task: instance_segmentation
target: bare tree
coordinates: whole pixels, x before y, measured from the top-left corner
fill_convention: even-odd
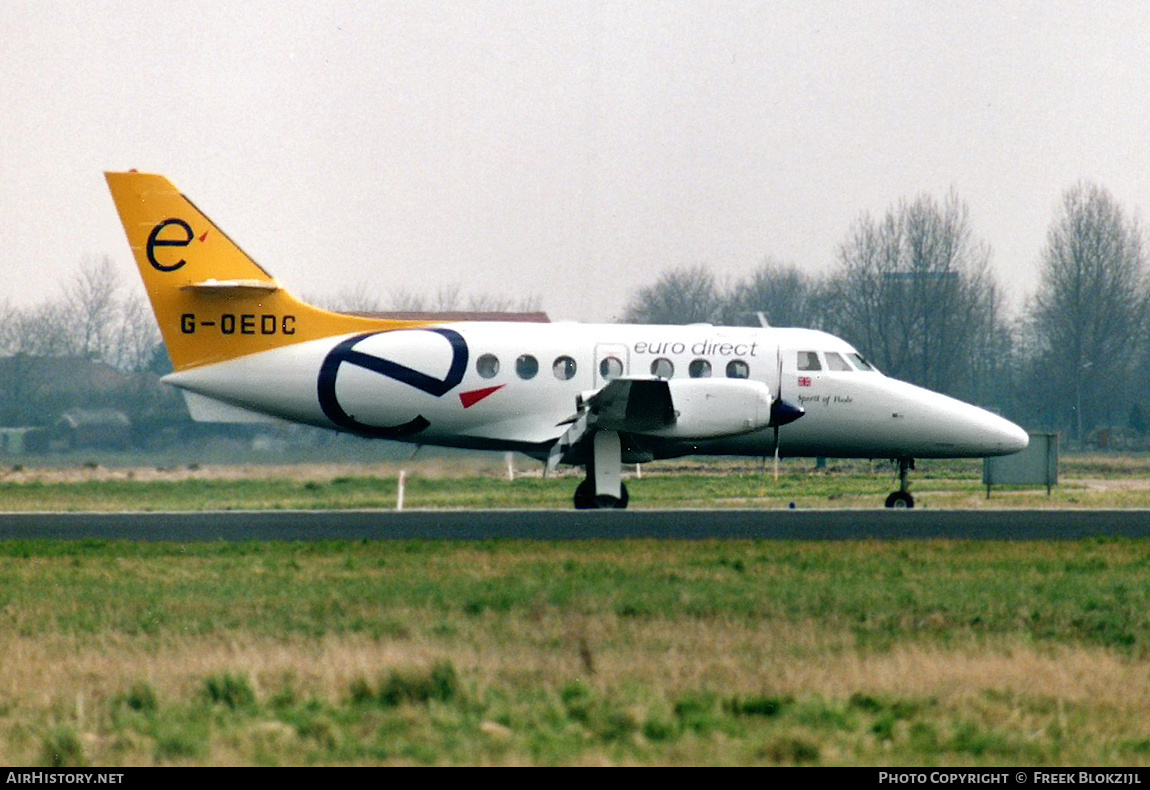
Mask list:
[[[936,389],[969,396],[977,387],[972,375],[978,355],[984,352],[990,336],[1001,331],[1001,297],[989,271],[989,247],[974,237],[965,205],[952,190],[942,206],[926,194],[911,202],[902,201],[879,222],[865,214],[852,226],[849,237],[838,249],[839,270],[830,283],[833,309],[828,313],[828,327],[860,347],[890,374]]]
[[[383,303],[377,290],[368,281],[360,280],[350,287],[342,289],[336,299],[342,311],[369,313],[383,311]]]
[[[1141,229],[1136,221],[1128,218],[1107,190],[1092,183],[1081,182],[1064,193],[1061,206],[1049,230],[1041,256],[1040,284],[1029,311],[1035,346],[1035,362],[1046,369],[1051,393],[1073,430],[1074,437],[1081,442],[1085,432],[1113,413],[1115,407],[1130,408],[1124,397],[1146,327],[1145,273],[1146,260]],[[1104,382],[1108,398],[1084,397],[1088,382]]]
[[[433,309],[436,311],[451,311],[460,309],[462,287],[457,283],[452,283],[443,285],[438,288],[433,302]]]
[[[311,298],[313,302],[332,310],[356,313],[407,312],[453,312],[466,310],[477,312],[534,311],[539,310],[540,300],[537,296],[523,298],[517,302],[510,297],[479,293],[465,296],[461,284],[453,283],[440,286],[432,299],[404,288],[393,289],[389,294],[386,303],[363,281],[353,287],[344,289],[334,298]]]
[[[153,313],[144,296],[135,294],[122,299],[119,305],[119,319],[115,328],[115,338],[106,361],[120,370],[131,372],[140,372],[148,369],[155,355],[157,346],[161,341],[159,329]]]
[[[129,374],[145,370],[161,340],[155,320],[141,293],[124,295],[117,272],[108,258],[85,262],[64,287],[60,297],[19,309],[6,302],[0,309],[0,421],[10,425],[41,421],[52,416],[47,410],[60,408],[63,401],[104,402],[110,397],[132,400],[136,391],[113,394],[94,386],[81,374],[69,375],[76,367],[52,358],[83,358],[85,365],[102,363]],[[124,402],[121,407],[132,411],[132,404]]]
[[[39,357],[67,356],[73,349],[74,337],[69,310],[66,304],[58,302],[46,302],[21,309],[14,309],[6,319],[5,344],[6,353],[13,356],[20,355]]]
[[[7,306],[3,319],[3,352],[5,356],[0,362],[0,425],[27,425],[45,420],[44,394],[53,386],[52,375],[41,362],[41,358],[63,356],[69,352],[71,341],[68,310],[61,302],[50,302],[26,308],[14,308]]]
[[[389,309],[396,311],[415,312],[423,312],[426,308],[426,300],[422,295],[416,294],[404,288],[400,288],[392,291],[390,296]]]
[[[6,297],[0,304],[0,355],[6,355],[10,354],[13,343],[13,328],[18,312],[17,308],[13,307]]]
[[[467,305],[467,310],[475,312],[506,312],[511,310],[513,305],[513,300],[509,298],[500,296],[496,296],[489,294],[474,294],[468,298]]]
[[[521,312],[538,312],[543,310],[543,304],[542,297],[537,294],[521,297],[514,305],[514,309]]]
[[[109,258],[105,257],[97,261],[88,261],[84,264],[65,288],[64,300],[70,317],[65,325],[69,339],[68,354],[91,359],[107,359],[111,354],[119,308],[118,300],[119,282],[117,271]]]
[[[724,307],[724,298],[711,272],[703,264],[664,272],[654,285],[642,288],[629,301],[625,309],[623,320],[630,323],[655,324],[686,324],[716,321]]]
[[[794,326],[811,327],[818,323],[814,314],[817,308],[819,283],[793,265],[784,265],[768,258],[748,279],[736,283],[729,291],[725,300],[724,323],[735,325],[758,325],[759,313],[771,326]]]

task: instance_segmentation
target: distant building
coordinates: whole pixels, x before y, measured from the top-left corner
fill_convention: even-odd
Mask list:
[[[158,419],[187,418],[183,400],[174,389],[161,384],[157,373],[120,371],[100,361],[79,357],[40,357],[17,355],[0,358],[0,426],[15,428],[33,426],[52,428],[61,414],[73,409],[116,409],[129,416],[133,423],[155,423]]]
[[[131,444],[131,423],[125,414],[115,409],[70,409],[61,416],[53,428],[53,443],[58,442],[66,447],[73,448],[87,447],[113,449],[125,449]]]
[[[19,427],[17,428],[0,428],[0,455],[20,455],[26,453],[35,453],[44,452],[49,449],[50,433],[47,429],[31,427]]]

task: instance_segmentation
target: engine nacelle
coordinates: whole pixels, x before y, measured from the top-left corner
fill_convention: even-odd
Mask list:
[[[703,439],[747,433],[769,426],[771,415],[772,395],[767,386],[760,382],[743,379],[707,379],[668,380],[675,417],[673,424],[643,432],[650,435],[678,439]]]

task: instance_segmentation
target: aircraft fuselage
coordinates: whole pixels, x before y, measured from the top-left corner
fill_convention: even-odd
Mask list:
[[[770,393],[806,410],[802,418],[779,429],[780,456],[879,457],[976,457],[1013,453],[1026,446],[1027,435],[1015,425],[978,407],[890,378],[869,367],[847,342],[826,333],[808,329],[602,324],[534,324],[467,322],[420,328],[361,333],[310,341],[172,374],[165,380],[185,390],[240,408],[234,419],[258,419],[249,412],[370,436],[424,444],[487,449],[515,449],[543,458],[575,411],[577,398],[621,377],[669,379],[730,378],[762,383]],[[774,428],[757,425],[722,436],[644,439],[640,444],[655,459],[695,453],[761,456],[771,454]]]

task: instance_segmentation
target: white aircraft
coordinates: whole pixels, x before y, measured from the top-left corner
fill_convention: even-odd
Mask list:
[[[691,455],[720,455],[891,458],[899,462],[900,488],[887,498],[887,507],[913,507],[906,476],[915,458],[982,457],[1014,453],[1027,447],[1028,435],[1016,425],[980,408],[880,374],[849,344],[829,334],[808,329],[466,321],[401,321],[328,312],[299,301],[244,253],[164,177],[134,172],[105,174],[175,369],[164,381],[182,390],[194,420],[231,422],[287,420],[361,435],[426,445],[522,452],[548,464],[584,466],[588,476],[574,491],[578,509],[626,507],[628,500],[620,465]]]

